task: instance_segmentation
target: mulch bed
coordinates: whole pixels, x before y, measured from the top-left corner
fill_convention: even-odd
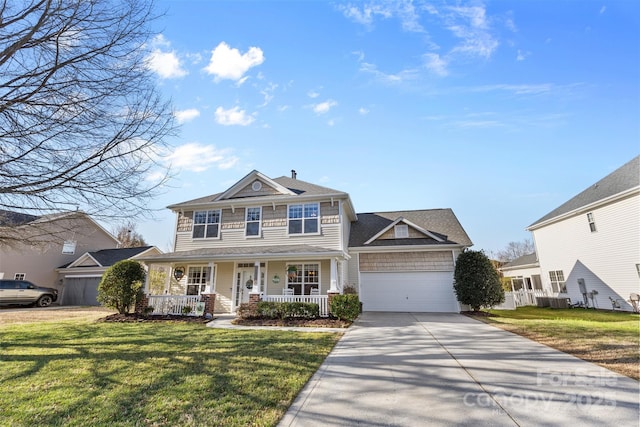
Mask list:
[[[494,317],[495,315],[491,313],[483,311],[464,311],[460,313],[462,314],[471,317]]]
[[[297,327],[315,327],[338,328],[348,328],[351,324],[351,322],[330,318],[319,318],[316,319],[236,319],[231,322],[236,325],[255,326],[277,326],[284,327],[288,326]],[[101,322],[131,323],[144,322],[180,322],[199,323],[204,324],[209,322],[214,319],[198,316],[162,315],[147,315],[140,313],[132,313],[122,314],[116,313],[97,320]]]
[[[348,328],[351,324],[351,322],[337,319],[329,318],[307,319],[241,319],[237,318],[231,322],[236,325],[251,326],[268,326],[291,327],[315,327],[338,328]]]
[[[211,318],[207,318],[200,316],[163,315],[147,315],[140,313],[133,313],[121,314],[117,313],[105,317],[99,320],[102,322],[118,322],[122,323],[137,322],[173,322],[206,323],[212,320]]]

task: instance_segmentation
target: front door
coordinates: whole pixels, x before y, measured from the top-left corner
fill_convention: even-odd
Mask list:
[[[236,309],[240,304],[249,302],[249,295],[252,290],[255,283],[254,272],[254,268],[239,268],[236,273],[236,277],[234,293],[234,309]]]

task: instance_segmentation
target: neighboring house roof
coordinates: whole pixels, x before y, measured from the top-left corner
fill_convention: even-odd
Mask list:
[[[534,251],[534,253],[523,255],[516,259],[503,265],[500,270],[506,270],[517,269],[525,267],[534,266],[532,267],[539,266],[539,263],[537,257],[537,255]]]
[[[588,207],[602,201],[613,199],[617,196],[626,194],[627,192],[636,190],[640,188],[640,155],[633,159],[624,165],[602,179],[530,225],[527,230],[535,229],[553,219],[569,214],[582,208]]]
[[[349,248],[362,247],[385,246],[434,245],[451,245],[472,246],[471,241],[451,209],[430,209],[426,210],[400,211],[368,213],[357,213],[357,221],[352,222],[349,243]],[[376,239],[375,238],[401,221],[423,233],[425,238]]]
[[[6,226],[8,227],[17,226],[29,223],[39,218],[38,216],[16,212],[9,211],[5,210],[0,210],[0,226]]]
[[[142,247],[109,249],[106,249],[97,251],[87,252],[74,261],[58,268],[69,268],[86,266],[84,263],[88,260],[94,261],[96,265],[91,265],[91,267],[107,267],[111,266],[117,262],[138,256],[151,249],[156,248],[153,246],[144,246]]]
[[[139,257],[138,259],[142,261],[162,261],[212,259],[237,259],[245,257],[252,259],[258,256],[269,258],[276,258],[280,256],[289,257],[293,254],[297,256],[303,255],[312,256],[343,255],[340,251],[330,250],[323,248],[310,245],[299,244],[297,245],[282,245],[239,247],[207,248],[185,251]]]
[[[81,211],[58,212],[54,213],[39,215],[40,216],[4,210],[0,210],[0,227],[16,228],[23,227],[31,227],[38,228],[52,224],[56,224],[57,221],[67,220],[77,218],[83,218],[91,222],[94,226],[102,231],[112,239],[115,243],[119,243],[116,237],[97,222],[89,215]]]

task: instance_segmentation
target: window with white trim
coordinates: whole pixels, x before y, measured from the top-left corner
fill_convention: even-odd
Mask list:
[[[566,288],[564,275],[562,270],[558,270],[554,271],[549,271],[549,275],[553,292],[560,293],[565,293],[567,292]]]
[[[310,295],[313,289],[320,291],[320,278],[319,280],[320,265],[315,263],[311,264],[291,264],[287,265],[287,269],[295,265],[295,274],[287,274],[287,287],[294,290],[294,295]]]
[[[66,241],[63,243],[62,254],[68,254],[73,255],[75,252],[77,242],[75,241]]]
[[[261,213],[262,207],[247,207],[246,210],[246,216],[245,235],[248,237],[256,237],[260,236]]]
[[[209,267],[205,266],[193,266],[188,268],[186,294],[189,295],[199,295],[205,291],[208,278],[210,275]]]
[[[288,210],[288,230],[289,234],[317,234],[319,231],[319,203],[311,203],[307,204],[289,205]]]
[[[404,224],[398,224],[394,226],[395,239],[405,238],[409,237],[408,225]]]
[[[221,214],[221,210],[209,210],[205,211],[195,211],[193,215],[193,231],[192,238],[218,238],[219,233]]]
[[[591,232],[595,232],[596,230],[596,226],[593,214],[592,212],[588,212],[587,215],[588,222],[590,229]]]
[[[14,278],[14,280],[25,280],[26,276],[26,274],[24,273],[15,273]]]

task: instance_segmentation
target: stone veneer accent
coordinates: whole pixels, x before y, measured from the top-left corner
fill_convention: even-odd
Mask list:
[[[212,293],[208,294],[201,294],[201,301],[205,303],[205,307],[204,312],[205,316],[208,313],[212,315],[213,315],[214,311],[214,310],[216,295],[215,293]]]

